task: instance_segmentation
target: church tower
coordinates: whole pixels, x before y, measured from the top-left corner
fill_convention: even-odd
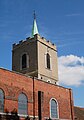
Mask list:
[[[43,37],[40,36],[38,32],[38,28],[37,26],[35,12],[34,14],[34,18],[32,32],[32,36],[27,38],[25,39],[27,40],[22,40],[17,44],[13,44],[12,55],[12,70],[15,71],[25,74],[29,76],[37,77],[39,79],[43,81],[53,83],[51,84],[56,84],[58,80],[58,71],[57,54],[57,49],[55,45],[49,41],[48,41]]]

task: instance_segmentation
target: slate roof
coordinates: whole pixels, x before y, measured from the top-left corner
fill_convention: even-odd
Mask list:
[[[74,106],[74,110],[75,120],[84,120],[84,108]]]

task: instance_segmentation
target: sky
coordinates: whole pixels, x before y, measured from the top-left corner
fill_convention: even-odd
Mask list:
[[[36,11],[36,15],[39,33],[42,36],[51,41],[51,42],[56,44],[58,52],[58,64],[59,80],[59,84],[65,87],[72,88],[73,92],[74,104],[76,106],[84,107],[84,0],[0,0],[0,57],[0,67],[2,67],[11,70],[12,68],[12,45],[13,43],[17,43],[21,40],[25,40],[26,38],[31,36],[32,27],[33,21],[33,13],[34,9]]]

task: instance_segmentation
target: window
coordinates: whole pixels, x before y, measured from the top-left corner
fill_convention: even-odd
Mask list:
[[[22,93],[21,93],[18,98],[18,113],[20,114],[27,115],[27,100],[28,102],[26,95]]]
[[[58,105],[56,100],[55,99],[51,99],[50,104],[50,117],[53,118],[58,118]]]
[[[27,58],[26,54],[23,54],[22,57],[22,69],[27,67],[27,59],[26,56]]]
[[[47,52],[46,57],[47,68],[50,69],[50,56]]]
[[[4,93],[0,88],[0,112],[4,112]]]
[[[20,60],[20,68],[21,70],[25,68],[29,68],[29,56],[25,51],[25,53],[21,55]]]

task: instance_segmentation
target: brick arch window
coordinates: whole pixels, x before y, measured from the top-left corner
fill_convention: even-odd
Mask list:
[[[50,118],[53,119],[58,119],[58,103],[53,97],[50,101]]]
[[[2,89],[0,89],[0,112],[4,112],[4,93]]]
[[[27,53],[23,53],[21,56],[20,61],[20,69],[29,68],[29,55]]]
[[[46,65],[49,70],[50,68],[50,56],[48,52],[46,55]]]
[[[27,115],[28,111],[28,101],[27,96],[23,93],[21,93],[18,98],[18,113],[20,114]]]

